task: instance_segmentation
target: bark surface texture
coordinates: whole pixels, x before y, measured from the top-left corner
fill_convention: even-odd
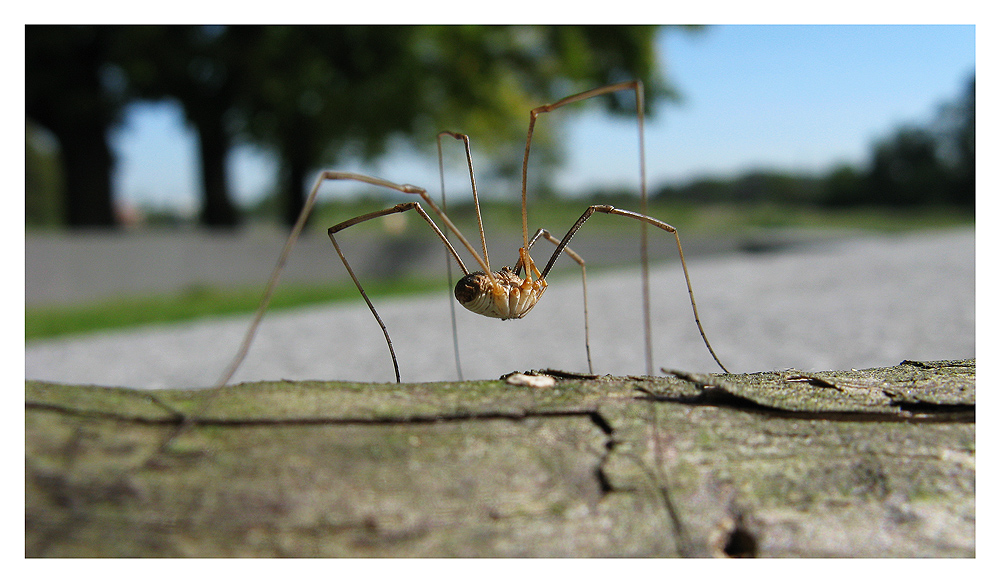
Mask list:
[[[494,381],[405,384],[368,384],[333,382],[270,382],[228,386],[203,416],[169,442],[185,415],[197,410],[206,393],[191,391],[149,391],[25,382],[25,556],[312,556],[353,557],[830,556],[873,557],[975,556],[975,361],[902,362],[896,367],[821,373],[787,371],[733,375],[667,372],[661,377],[592,377],[544,371],[555,383],[533,373]]]

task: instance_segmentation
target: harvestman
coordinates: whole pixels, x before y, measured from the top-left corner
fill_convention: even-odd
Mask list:
[[[443,231],[418,201],[406,202],[344,221],[328,229],[329,236],[337,253],[384,334],[393,364],[396,380],[400,381],[399,367],[388,331],[339,245],[335,235],[349,227],[380,217],[413,210],[422,218],[442,242],[463,273],[455,288],[456,300],[471,311],[485,316],[503,319],[519,319],[528,314],[542,296],[548,285],[546,277],[560,255],[565,253],[580,264],[583,273],[585,330],[588,364],[592,371],[589,346],[589,326],[587,322],[585,265],[583,259],[567,247],[570,240],[591,216],[597,212],[640,220],[644,318],[647,374],[653,375],[646,225],[651,225],[674,235],[696,325],[709,352],[722,369],[728,372],[711,347],[700,321],[678,233],[675,227],[647,215],[647,199],[644,136],[644,91],[641,81],[635,80],[589,90],[531,110],[522,169],[521,208],[523,243],[513,268],[505,266],[496,271],[491,269],[482,223],[468,135],[442,131],[438,136],[439,163],[441,167],[442,205],[445,209],[443,167],[441,160],[441,139],[447,136],[463,141],[468,164],[482,251],[481,255],[452,222],[446,213],[428,195],[425,189],[407,184],[396,184],[383,179],[353,173],[326,171],[320,174],[305,203],[303,209],[286,242],[259,306],[238,352],[198,414],[187,419],[192,420],[205,412],[216,394],[229,381],[244,359],[271,298],[284,265],[314,205],[319,187],[328,180],[351,180],[419,196],[445,226]],[[591,205],[560,240],[556,240],[546,229],[539,229],[529,240],[527,224],[527,170],[533,132],[538,116],[575,102],[624,90],[634,90],[638,125],[641,191],[641,213],[616,208],[609,205]],[[543,269],[539,270],[529,252],[538,238],[544,238],[557,245]],[[480,270],[470,272],[449,240],[448,233],[453,234],[474,259]]]

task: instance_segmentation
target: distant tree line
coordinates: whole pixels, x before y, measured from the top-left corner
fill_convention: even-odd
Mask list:
[[[26,137],[29,149],[44,127],[57,141],[62,170],[55,177],[34,154],[27,154],[26,221],[62,212],[63,224],[76,227],[114,225],[112,175],[115,159],[108,143],[108,132],[119,124],[126,106],[139,100],[177,100],[198,137],[203,197],[200,223],[221,228],[240,223],[240,213],[231,200],[227,156],[236,144],[252,143],[272,151],[280,162],[280,191],[285,222],[292,223],[302,207],[308,173],[350,155],[370,160],[385,152],[393,138],[419,136],[418,142],[430,143],[441,128],[493,136],[497,145],[522,140],[528,109],[579,90],[633,78],[645,80],[648,105],[673,93],[658,71],[655,49],[656,27],[590,26],[533,27],[361,26],[311,27],[267,26],[27,26],[26,31]],[[51,204],[31,199],[56,185],[64,191],[62,200]],[[610,111],[628,113],[629,105],[620,95],[603,100]]]
[[[661,200],[728,203],[754,202],[799,203],[834,206],[893,206],[927,204],[975,206],[975,79],[973,75],[958,99],[941,107],[936,117],[925,125],[910,125],[899,128],[889,137],[879,140],[873,145],[867,164],[861,168],[843,164],[822,176],[807,176],[778,171],[762,170],[748,172],[736,178],[702,178],[686,184],[665,186],[651,194]]]

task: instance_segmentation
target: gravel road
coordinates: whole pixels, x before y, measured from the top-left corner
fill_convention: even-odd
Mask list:
[[[947,359],[975,357],[975,233],[973,228],[940,232],[821,240],[766,252],[707,254],[688,259],[701,320],[719,357],[734,373],[778,369],[827,370],[893,365],[905,359]],[[236,351],[249,318],[228,316],[189,323],[26,343],[25,376],[30,379],[148,388],[205,387],[214,383]],[[274,312],[267,315],[248,357],[233,381],[287,379],[394,380],[392,367],[382,334],[363,302]],[[568,261],[541,301],[524,321],[495,321],[458,310],[462,369],[466,378],[494,378],[511,371],[545,367],[585,372],[581,286]],[[644,372],[638,269],[593,274],[589,281],[591,344],[595,373],[640,374]],[[447,296],[441,294],[375,302],[391,334],[404,382],[457,379]],[[678,263],[667,263],[653,270],[654,366],[697,371],[718,371],[697,333]]]

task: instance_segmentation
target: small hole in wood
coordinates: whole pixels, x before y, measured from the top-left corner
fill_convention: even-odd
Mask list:
[[[753,534],[738,524],[735,529],[730,532],[723,548],[723,552],[727,557],[740,558],[753,558],[757,556],[757,541]]]

